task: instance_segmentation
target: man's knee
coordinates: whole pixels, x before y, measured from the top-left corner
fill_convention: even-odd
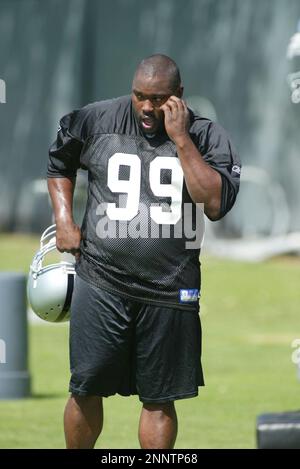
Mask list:
[[[174,401],[168,401],[170,402],[160,403],[143,403],[143,409],[144,409],[149,412],[153,412],[164,415],[168,415],[172,413],[174,413],[175,408],[174,403]]]
[[[102,398],[98,396],[89,396],[91,395],[85,396],[80,396],[72,393],[70,396],[70,400],[74,406],[75,406],[79,408],[92,407],[102,405]]]

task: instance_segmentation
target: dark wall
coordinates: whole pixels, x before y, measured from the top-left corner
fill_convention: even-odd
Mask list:
[[[269,174],[269,184],[278,183],[282,188],[290,213],[289,229],[300,229],[300,186],[298,182],[300,137],[299,127],[300,105],[291,104],[286,77],[292,65],[286,58],[286,48],[300,15],[300,2],[296,0],[154,0],[150,2],[135,0],[47,0],[0,0],[0,78],[5,80],[7,89],[6,104],[0,104],[0,230],[40,230],[50,221],[50,211],[43,181],[32,182],[45,178],[48,147],[55,137],[58,120],[65,113],[89,102],[130,92],[131,80],[136,64],[144,57],[156,52],[166,53],[175,59],[181,67],[186,97],[193,97],[193,103],[204,115],[215,116],[231,135],[245,165],[257,165]],[[233,214],[220,224],[221,229],[238,233],[246,231],[240,227],[245,223],[261,231],[268,230],[264,225],[269,208],[268,194],[250,190],[243,192]]]

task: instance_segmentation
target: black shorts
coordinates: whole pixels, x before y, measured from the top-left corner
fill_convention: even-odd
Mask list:
[[[70,359],[71,371],[70,392],[79,396],[93,395],[106,397],[117,393],[124,396],[138,394],[141,401],[148,403],[162,403],[198,395],[198,386],[204,385],[201,361],[201,326],[198,312],[148,304],[118,296],[93,286],[76,275],[75,286],[72,299],[70,326]]]

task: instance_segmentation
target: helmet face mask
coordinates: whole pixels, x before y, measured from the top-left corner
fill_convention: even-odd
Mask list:
[[[44,232],[41,237],[39,250],[34,257],[30,269],[27,286],[27,296],[31,307],[35,314],[45,321],[52,322],[64,322],[69,320],[70,314],[70,307],[75,277],[75,270],[74,263],[68,262],[60,262],[43,266],[43,262],[46,255],[50,252],[56,249],[56,234],[55,225],[51,225]]]

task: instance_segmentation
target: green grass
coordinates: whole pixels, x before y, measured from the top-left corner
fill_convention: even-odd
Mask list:
[[[291,342],[300,336],[299,306],[300,302],[300,262],[293,259],[285,258],[257,264],[250,264],[202,258],[202,290],[201,311],[203,331],[203,362],[207,387],[201,388],[199,397],[176,402],[180,428],[176,448],[255,448],[255,417],[261,413],[299,409],[299,398],[300,384],[297,380],[295,366],[291,361]],[[64,448],[62,419],[69,379],[68,360],[68,327],[63,325],[30,325],[30,369],[32,376],[32,397],[24,400],[0,401],[0,448]],[[105,400],[105,421],[103,434],[97,444],[97,448],[138,448],[137,432],[140,404],[137,397],[126,398],[114,396]],[[0,269],[27,271],[33,253],[37,246],[38,238],[0,235]]]

